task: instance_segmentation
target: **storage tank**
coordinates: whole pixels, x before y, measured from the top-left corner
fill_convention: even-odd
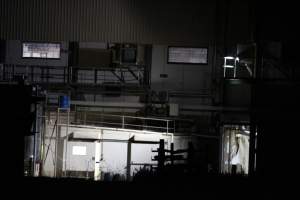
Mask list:
[[[59,107],[62,108],[70,108],[70,100],[69,96],[62,95],[64,96],[60,96],[59,99]]]

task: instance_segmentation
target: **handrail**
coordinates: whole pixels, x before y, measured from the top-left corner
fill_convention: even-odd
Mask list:
[[[141,117],[130,116],[120,115],[115,115],[103,114],[93,113],[89,115],[89,113],[83,112],[78,112],[83,114],[81,117],[76,119],[74,118],[71,123],[74,124],[88,124],[99,125],[103,125],[122,128],[133,128],[139,130],[141,129],[146,130],[158,130],[169,133],[169,132],[174,133],[175,133],[175,120],[166,119]],[[98,118],[95,120],[86,120],[90,116],[97,116]],[[143,121],[136,121],[131,123],[127,120],[130,119],[134,119],[141,120]],[[151,124],[151,120],[152,121],[161,122],[158,124]]]
[[[14,76],[24,75],[28,76],[28,82],[37,83],[35,82],[42,83],[67,83],[68,78],[72,76],[72,72],[69,71],[67,66],[52,66],[30,65],[6,64],[2,64],[0,72],[0,81],[9,80],[14,80]],[[114,70],[115,71],[125,73],[130,73],[132,77],[132,71],[144,74],[142,73],[144,69],[140,67],[134,66],[128,67],[130,66],[120,68],[100,67],[77,67],[71,66],[72,70],[76,70],[79,72],[78,77],[79,79],[76,81],[71,80],[71,83],[87,83],[100,84],[105,81],[115,81],[115,75],[107,73],[103,74],[101,72]],[[128,79],[128,76],[125,81],[129,83],[135,83],[140,81],[135,78],[133,79]],[[80,74],[80,71],[86,71],[84,70],[91,71],[97,70],[97,73],[93,72],[93,74]],[[25,72],[18,72],[16,69],[21,69]],[[32,70],[34,69],[39,69],[39,71]],[[50,71],[53,69],[54,71]]]
[[[138,117],[126,115],[118,115],[106,114],[92,113],[91,115],[101,116],[105,116],[120,117],[130,118],[139,119],[153,120],[156,121],[175,121],[173,120],[159,118],[143,117]],[[83,113],[85,112],[79,111]]]

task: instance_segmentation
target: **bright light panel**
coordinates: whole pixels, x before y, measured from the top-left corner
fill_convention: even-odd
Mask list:
[[[177,63],[196,64],[207,64],[208,62],[208,49],[206,48],[185,47],[169,47],[168,50],[168,63]]]
[[[75,155],[86,155],[86,146],[73,146],[72,150],[72,154]]]
[[[30,43],[23,43],[22,49],[23,47],[22,57],[25,58],[42,58],[55,59],[59,59],[60,57],[60,44],[58,43],[37,43],[34,42]]]

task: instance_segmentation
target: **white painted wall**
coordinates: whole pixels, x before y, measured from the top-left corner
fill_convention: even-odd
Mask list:
[[[93,142],[85,142],[69,141],[67,147],[67,161],[68,162],[64,163],[64,168],[65,166],[67,170],[76,171],[94,171],[95,167],[95,162],[93,158],[95,157],[95,143]],[[75,155],[73,154],[73,150],[74,146],[86,147],[86,155]]]
[[[127,157],[127,143],[123,142],[124,143],[118,142],[102,142],[101,145],[103,145],[102,154],[103,152],[103,159],[100,163],[100,171],[103,173],[120,174],[125,176],[126,175]]]
[[[122,129],[86,127],[85,128],[71,127],[69,128],[68,133],[77,133],[80,137],[93,138],[104,139],[104,141],[100,141],[100,146],[96,149],[100,149],[100,153],[95,151],[96,147],[96,142],[70,141],[66,144],[66,127],[64,126],[60,128],[60,143],[58,148],[61,153],[59,153],[59,159],[62,169],[66,168],[70,170],[86,171],[89,166],[89,171],[94,170],[95,165],[100,168],[100,173],[105,173],[118,174],[126,176],[127,168],[127,142],[133,135],[136,141],[158,141],[163,138],[167,142],[165,147],[170,149],[171,138],[170,134],[167,136],[162,133],[136,131],[134,130],[122,130]],[[157,144],[152,145],[136,144],[132,144],[131,162],[136,163],[154,163],[151,160],[156,154],[151,151],[158,148]],[[42,175],[54,177],[55,144],[55,131],[54,136],[50,141],[50,138],[54,124],[48,124],[46,128],[46,137],[45,141],[46,145],[51,144],[49,153],[44,165]],[[87,147],[87,156],[78,156],[72,155],[72,145],[85,146]],[[131,169],[131,176],[138,167],[138,166],[133,166]],[[95,160],[91,161],[93,156]],[[99,164],[95,162],[99,160]],[[100,157],[102,153],[103,157]],[[66,150],[66,145],[67,147],[67,153]]]

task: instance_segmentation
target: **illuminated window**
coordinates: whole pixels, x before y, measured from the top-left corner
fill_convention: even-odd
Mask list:
[[[72,149],[72,154],[75,155],[86,155],[86,146],[73,146]]]
[[[169,47],[168,50],[168,63],[179,64],[181,63],[186,64],[208,64],[208,48],[204,48],[186,47]]]
[[[29,43],[23,43],[22,48],[22,57],[25,58],[36,58],[55,59],[59,59],[60,57],[60,48],[61,48],[59,43],[37,43],[33,42],[31,43],[27,42]]]

